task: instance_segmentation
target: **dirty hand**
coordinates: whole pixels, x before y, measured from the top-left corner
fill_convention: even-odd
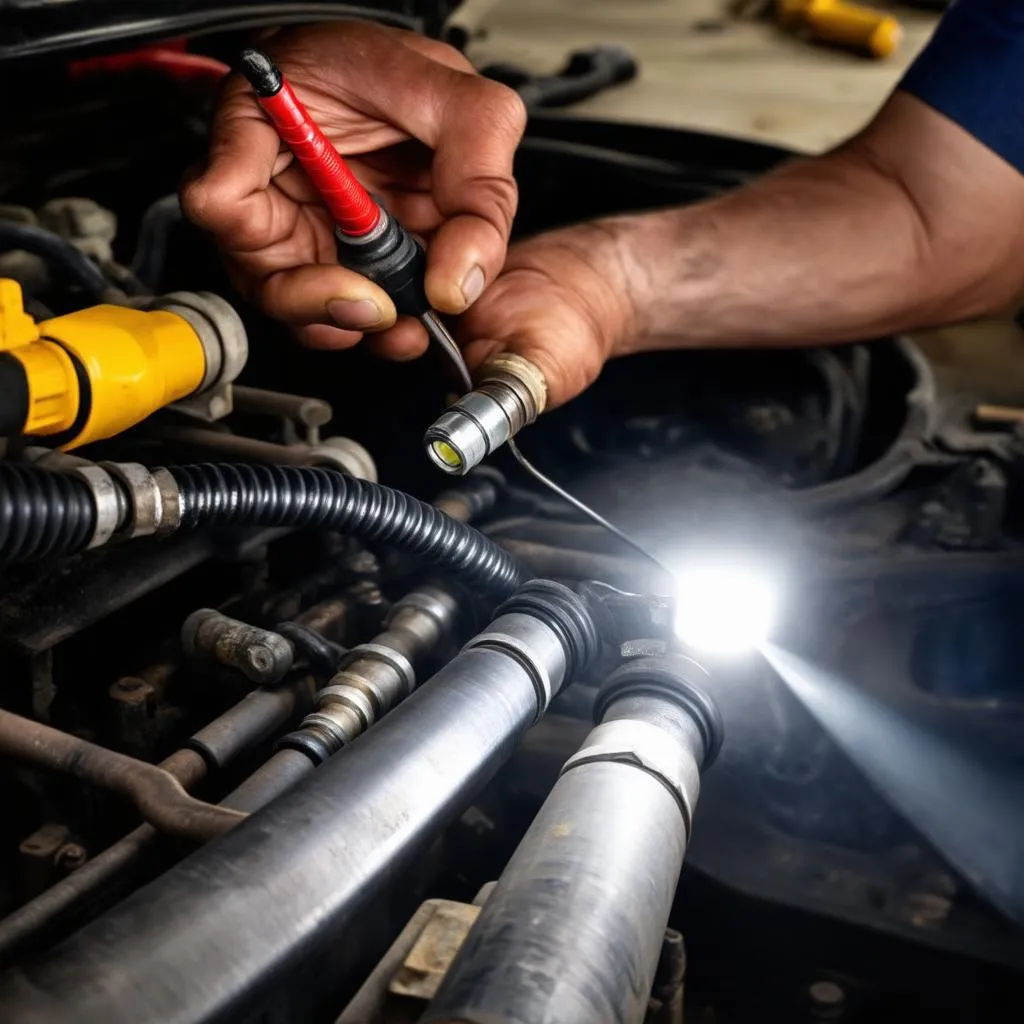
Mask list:
[[[606,360],[630,351],[633,341],[646,331],[630,280],[643,273],[633,244],[630,218],[609,218],[540,235],[512,247],[504,271],[458,324],[458,337],[469,365],[474,368],[499,351],[511,351],[533,361],[544,373],[548,388],[548,409],[561,404],[583,391],[596,378]]]
[[[426,284],[429,300],[441,312],[460,313],[499,275],[517,202],[511,162],[525,124],[524,106],[513,91],[477,76],[468,61],[451,47],[410,33],[361,22],[341,22],[281,32],[265,45],[316,121],[367,186],[409,230],[430,240]],[[226,83],[215,114],[208,163],[183,186],[182,202],[189,219],[216,235],[238,287],[269,314],[294,326],[303,342],[316,347],[341,348],[355,344],[366,330],[378,332],[374,346],[389,358],[407,359],[419,356],[428,344],[421,325],[407,318],[395,326],[395,309],[385,293],[366,279],[338,266],[331,220],[305,176],[265,118],[246,82],[235,74]]]

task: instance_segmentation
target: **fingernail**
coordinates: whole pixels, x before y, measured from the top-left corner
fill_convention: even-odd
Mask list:
[[[354,329],[368,328],[380,323],[383,318],[380,309],[372,300],[350,300],[336,299],[327,302],[327,310],[336,323],[343,328]]]
[[[467,306],[472,305],[481,295],[485,285],[485,274],[479,265],[474,264],[463,278],[460,287]]]

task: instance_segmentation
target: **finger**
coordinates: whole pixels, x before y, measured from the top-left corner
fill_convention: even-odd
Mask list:
[[[272,317],[293,324],[323,324],[356,331],[385,329],[394,323],[396,314],[393,304],[385,292],[367,279],[335,264],[309,264],[277,271],[264,278],[255,289],[258,304]]]
[[[360,333],[318,324],[314,324],[295,328],[292,333],[303,346],[311,349],[334,350],[340,350],[354,347],[364,336]]]
[[[422,356],[427,350],[429,342],[425,331],[419,323],[410,318],[400,318],[395,326],[380,334],[368,339],[368,346],[374,354],[392,361],[401,362],[411,361]]]
[[[395,34],[371,25],[362,30],[348,29],[344,79],[333,84],[346,103],[399,129],[434,149],[433,195],[443,217],[464,222],[448,239],[437,239],[428,260],[427,291],[432,303],[443,312],[461,312],[479,294],[482,284],[496,276],[502,264],[518,198],[512,171],[513,157],[526,123],[525,108],[519,96],[507,87],[454,68],[454,57],[445,64],[408,43],[395,47]]]
[[[274,197],[266,192],[281,156],[281,144],[273,127],[265,120],[254,99],[243,91],[244,83],[239,79],[238,83],[229,83],[214,118],[209,158],[202,173],[186,182],[181,193],[183,209],[189,218],[200,227],[216,234],[226,248],[248,251],[258,249],[273,240],[275,231]]]
[[[462,86],[446,105],[433,168],[433,197],[440,213],[446,220],[431,246],[426,284],[432,303],[443,312],[459,313],[478,299],[487,283],[495,278],[503,265],[518,199],[511,163],[525,126],[525,108],[517,94],[502,85],[466,75]],[[477,131],[468,131],[466,125],[477,125]]]

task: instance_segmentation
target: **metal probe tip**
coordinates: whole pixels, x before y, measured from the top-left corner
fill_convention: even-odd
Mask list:
[[[238,64],[238,71],[249,81],[258,97],[267,98],[274,96],[281,90],[283,83],[283,78],[280,71],[267,55],[254,48],[246,48],[240,54]]]

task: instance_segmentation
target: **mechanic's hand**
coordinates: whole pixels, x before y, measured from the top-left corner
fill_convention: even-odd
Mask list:
[[[548,409],[561,404],[583,391],[596,378],[606,360],[629,351],[644,329],[630,282],[637,268],[629,218],[613,218],[551,232],[518,244],[511,249],[503,272],[459,323],[458,333],[468,363],[474,368],[499,351],[512,351],[534,362],[543,370],[548,388]]]
[[[266,47],[323,131],[347,157],[363,182],[409,230],[430,240],[426,289],[432,305],[444,313],[460,313],[474,302],[500,271],[518,199],[511,163],[525,124],[525,109],[515,92],[476,75],[468,61],[452,47],[410,33],[361,22],[341,22],[282,32],[267,40]],[[227,255],[231,274],[243,292],[271,315],[296,327],[302,340],[312,346],[341,348],[357,343],[364,330],[383,331],[373,344],[391,359],[413,359],[427,347],[423,327],[408,317],[395,327],[395,309],[384,292],[368,280],[337,265],[332,221],[303,173],[264,116],[246,82],[236,74],[227,80],[215,115],[208,164],[182,188],[183,209],[194,222],[213,233]]]

